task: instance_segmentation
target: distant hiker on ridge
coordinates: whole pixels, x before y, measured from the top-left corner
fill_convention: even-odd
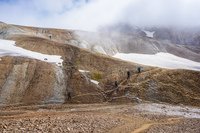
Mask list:
[[[127,81],[130,77],[130,71],[128,71],[127,74]]]
[[[116,79],[115,83],[115,87],[118,87],[118,83]]]
[[[51,39],[51,35],[49,35],[50,40]]]
[[[141,67],[138,67],[138,73],[142,72],[141,71]]]
[[[68,100],[71,100],[71,92],[68,92]]]

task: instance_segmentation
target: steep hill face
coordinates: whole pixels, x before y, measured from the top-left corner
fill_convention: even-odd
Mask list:
[[[49,63],[45,63],[37,60],[24,58],[20,57],[2,57],[1,59],[0,66],[1,70],[0,87],[1,85],[0,94],[0,106],[13,105],[26,104],[59,103],[63,103],[65,99],[64,94],[66,89],[66,85],[67,85],[65,81],[68,77],[64,74],[62,69]]]
[[[0,76],[0,106],[15,105],[65,103],[91,103],[112,102],[116,103],[139,102],[145,101],[164,102],[175,104],[180,104],[200,106],[200,78],[200,72],[196,71],[163,69],[154,67],[144,66],[114,58],[100,53],[74,46],[71,42],[73,40],[79,43],[82,38],[81,39],[75,31],[54,29],[14,26],[4,24],[3,28],[1,28],[0,37],[2,38],[16,41],[16,46],[29,50],[45,54],[62,56],[63,61],[62,66],[33,59],[29,59],[24,57],[1,57],[0,64],[1,75]],[[70,92],[72,92],[72,100],[67,100],[66,92]],[[20,28],[22,32],[13,33],[10,27],[16,29]],[[119,83],[119,87],[114,87],[114,82],[116,79]],[[129,70],[131,74],[130,78],[127,81],[127,70]],[[140,74],[136,71],[139,66],[143,68]],[[92,80],[96,80],[100,84],[95,84]],[[83,72],[79,70],[87,70],[87,72]],[[48,38],[51,33],[52,39]],[[117,45],[116,49],[121,50]],[[38,30],[38,34],[34,32]],[[93,43],[95,46],[95,39]]]

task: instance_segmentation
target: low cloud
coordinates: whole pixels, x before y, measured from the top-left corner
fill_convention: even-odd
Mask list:
[[[0,14],[0,20],[7,23],[41,27],[47,27],[69,29],[89,30],[91,31],[95,30],[100,26],[125,22],[133,25],[142,26],[184,26],[188,27],[193,26],[200,26],[200,0],[152,0],[154,1],[146,0],[86,0],[28,0],[19,0],[15,1],[9,0],[6,2],[0,2],[1,13]]]

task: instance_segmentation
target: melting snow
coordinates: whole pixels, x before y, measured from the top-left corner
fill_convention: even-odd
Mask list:
[[[149,37],[153,38],[153,35],[155,31],[151,32],[149,31],[143,30],[147,35],[147,37]]]
[[[55,55],[51,55],[43,54],[31,51],[15,46],[15,41],[5,40],[1,40],[0,38],[0,57],[7,56],[13,56],[29,58],[36,59],[43,61],[52,63],[56,63],[59,66],[61,66],[63,61],[62,59],[61,58],[60,60],[61,56]]]
[[[135,109],[139,109],[139,110],[144,112],[148,114],[148,113],[150,114],[154,114],[159,115],[157,114],[172,116],[179,116],[187,118],[200,118],[200,108],[191,108],[184,106],[176,106],[161,104],[154,103],[152,104],[140,104],[133,107]]]
[[[90,72],[91,71],[83,70],[79,70],[79,72],[86,73],[86,72]]]
[[[97,85],[99,84],[99,82],[95,80],[90,79],[91,82]]]
[[[115,55],[114,56],[114,57],[119,58],[124,60],[129,61],[136,63],[145,65],[161,67],[161,68],[176,69],[184,69],[195,70],[200,71],[200,63],[176,56],[172,54],[166,53],[158,53],[154,55],[142,54],[137,54],[133,53],[127,54],[119,53]]]

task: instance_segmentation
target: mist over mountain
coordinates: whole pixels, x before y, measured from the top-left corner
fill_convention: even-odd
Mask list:
[[[112,33],[113,32],[136,35],[143,36],[147,36],[147,35],[146,31],[150,32],[154,32],[152,38],[159,40],[160,40],[176,44],[186,45],[199,46],[200,44],[199,37],[200,39],[200,27],[174,27],[170,26],[164,27],[159,26],[149,27],[142,27],[125,23],[120,23],[116,24],[113,24],[99,27],[99,31],[102,32],[108,32]]]
[[[195,53],[199,54],[200,52],[200,47],[199,49],[200,43],[200,39],[199,41],[200,35],[200,27],[169,27],[171,26],[165,27],[156,26],[152,27],[140,27],[138,26],[125,23],[120,23],[118,24],[114,24],[101,27],[99,27],[99,32],[104,32],[112,34],[111,36],[114,37],[116,34],[116,38],[114,39],[118,39],[118,43],[119,41],[119,36],[117,37],[117,34],[125,34],[129,34],[134,36],[138,36],[138,38],[145,37],[150,38],[154,40],[164,44],[165,45],[172,44],[175,46],[182,47],[183,49],[187,49]],[[129,39],[126,39],[127,43]],[[146,38],[142,39],[145,40]],[[132,41],[134,41],[133,38]]]
[[[102,26],[98,28],[98,31],[101,32],[107,32],[111,33],[114,32],[124,34],[129,34],[133,35],[146,36],[146,33],[139,28],[139,27],[132,25],[131,25],[127,23],[117,23],[119,24],[114,24],[106,26]]]
[[[172,43],[184,45],[195,46],[200,46],[200,27],[190,28],[180,28],[182,29],[174,27],[172,28],[157,28],[155,34],[154,33],[154,38],[160,40],[168,41]]]

